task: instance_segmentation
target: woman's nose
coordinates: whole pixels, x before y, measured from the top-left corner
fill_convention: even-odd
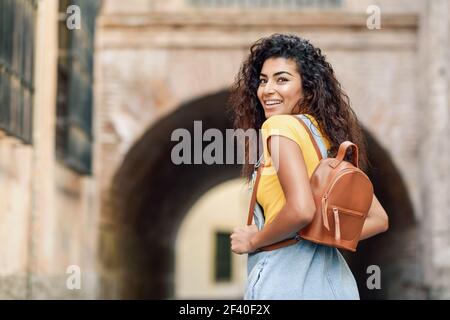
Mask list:
[[[274,88],[274,84],[270,81],[267,81],[266,85],[264,87],[264,93],[266,94],[270,94],[275,92]]]

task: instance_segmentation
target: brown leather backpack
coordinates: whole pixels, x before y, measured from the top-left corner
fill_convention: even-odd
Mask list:
[[[359,169],[357,145],[349,141],[341,142],[336,158],[329,158],[323,159],[318,146],[310,131],[302,120],[298,119],[309,134],[320,161],[310,179],[310,183],[316,208],[314,218],[310,224],[298,232],[294,238],[285,240],[259,249],[256,251],[267,251],[276,249],[296,243],[303,238],[316,243],[348,250],[355,252],[361,235],[362,229],[373,199],[373,185],[365,173]],[[251,199],[247,225],[251,225],[256,201],[256,193],[262,169],[262,164],[258,168]],[[351,163],[344,160],[348,148],[353,148],[353,159]]]

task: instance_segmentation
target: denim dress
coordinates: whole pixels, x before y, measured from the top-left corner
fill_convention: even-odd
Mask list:
[[[338,299],[343,300],[359,300],[358,288],[354,277],[344,258],[337,248],[317,244],[303,239],[295,244],[271,251],[252,252],[248,254],[247,269],[248,278],[245,291],[244,300],[295,300],[299,299],[318,300]],[[315,134],[313,135],[324,158],[328,156],[322,140],[318,138],[318,132],[306,116],[302,118]],[[262,207],[256,202],[254,213],[254,222],[261,231],[264,225],[264,216]]]

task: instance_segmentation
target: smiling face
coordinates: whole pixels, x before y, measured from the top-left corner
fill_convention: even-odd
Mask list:
[[[297,66],[294,60],[283,58],[269,58],[264,63],[260,75],[260,83],[257,91],[257,95],[264,110],[266,118],[279,114],[292,114],[295,107],[298,103],[302,96],[302,89],[301,76],[297,70]]]

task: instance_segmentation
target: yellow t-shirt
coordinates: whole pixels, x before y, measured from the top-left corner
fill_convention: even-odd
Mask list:
[[[309,134],[299,121],[293,115],[274,115],[265,120],[261,128],[261,132],[263,141],[264,165],[257,192],[257,200],[264,210],[265,220],[265,224],[270,223],[275,217],[285,204],[285,197],[274,166],[267,149],[267,138],[272,135],[279,135],[287,137],[297,143],[301,148],[308,174],[310,178],[319,161],[318,155],[311,140]],[[319,128],[316,120],[310,115],[306,115],[319,130]],[[321,135],[327,149],[330,148],[329,141]]]

